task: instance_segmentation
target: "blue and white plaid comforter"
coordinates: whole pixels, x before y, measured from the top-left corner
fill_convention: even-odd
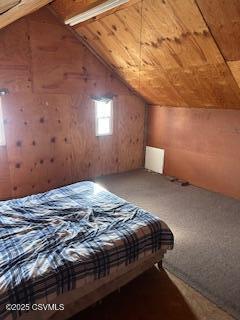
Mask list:
[[[113,267],[123,264],[127,265],[137,260],[140,254],[154,252],[160,249],[173,249],[173,235],[166,225],[158,218],[114,195],[92,182],[81,182],[40,194],[31,196],[20,199],[0,202],[0,319],[8,318],[15,319],[20,315],[18,311],[11,312],[6,310],[6,304],[32,304],[54,293],[57,295],[75,288],[77,280],[90,276],[94,279],[98,279],[108,275]]]

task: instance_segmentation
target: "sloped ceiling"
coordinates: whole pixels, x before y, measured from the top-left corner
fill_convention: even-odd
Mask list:
[[[238,0],[197,0],[198,5],[212,33],[214,38],[222,53],[226,60],[240,60],[240,1]]]
[[[4,13],[5,12],[18,4],[19,4],[20,0],[3,0],[5,1],[1,1],[0,4],[0,14]]]
[[[235,0],[144,0],[140,1],[130,1],[127,6],[78,25],[74,27],[77,33],[125,80],[151,104],[185,107],[228,108],[240,108],[240,90],[239,85],[240,61],[240,0]],[[60,13],[56,5],[61,0],[57,0],[52,4],[63,19],[72,15],[68,10],[65,17],[63,6]],[[67,1],[75,3],[75,15],[76,13],[76,1]]]
[[[90,47],[125,81],[151,104],[169,106],[215,108],[233,108],[240,109],[240,0],[130,0],[128,3],[76,26],[72,28],[86,44]],[[54,0],[50,6],[63,21],[98,4],[105,0]],[[44,0],[35,2],[39,5],[51,1]],[[21,1],[25,3],[29,2],[34,3],[34,0]]]
[[[54,2],[52,6],[56,12],[64,18],[64,20],[68,19],[76,15],[86,11],[99,5],[105,2],[107,0],[73,0],[75,1],[69,0],[58,0]]]
[[[54,0],[0,0],[0,29],[6,26],[20,18],[32,12],[37,10]]]

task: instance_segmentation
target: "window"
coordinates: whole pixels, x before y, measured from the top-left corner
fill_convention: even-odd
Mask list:
[[[1,96],[0,98],[0,146],[4,146],[6,144],[5,140],[4,127],[3,118],[2,109],[1,100]]]
[[[107,100],[95,100],[95,111],[96,131],[96,136],[99,136],[112,135],[113,129],[113,101],[109,99],[105,99]]]

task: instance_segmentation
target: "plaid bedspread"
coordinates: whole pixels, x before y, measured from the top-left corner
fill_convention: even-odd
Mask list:
[[[91,182],[82,182],[53,190],[48,192],[19,199],[0,202],[0,319],[17,319],[22,312],[6,310],[6,304],[32,304],[44,298],[48,298],[53,293],[57,295],[75,288],[77,280],[90,276],[92,280],[102,278],[109,274],[114,267],[123,264],[127,265],[137,260],[141,253],[154,252],[160,249],[173,249],[173,235],[166,225],[158,218],[105,190],[98,185]]]

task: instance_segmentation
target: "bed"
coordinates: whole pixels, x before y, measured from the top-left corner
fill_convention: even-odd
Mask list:
[[[66,319],[122,286],[144,271],[161,261],[165,252],[173,247],[173,235],[168,226],[157,217],[109,192],[97,184],[87,181],[77,183],[40,194],[12,200],[0,202],[0,319],[33,319],[37,320],[54,319]]]

